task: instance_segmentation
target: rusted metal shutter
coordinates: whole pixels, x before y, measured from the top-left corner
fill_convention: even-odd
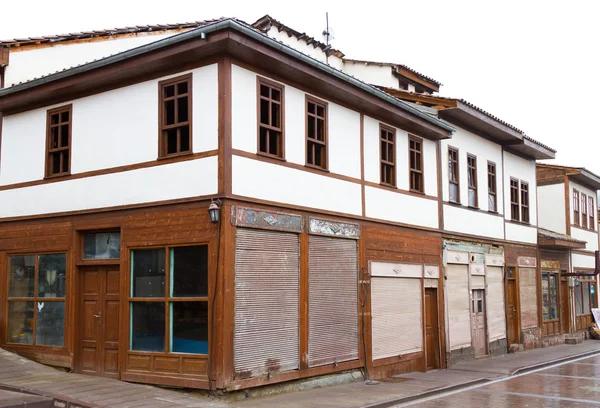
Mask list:
[[[358,359],[358,275],[357,244],[355,240],[343,239],[318,236],[309,236],[309,335],[308,362],[311,367],[351,360]]]
[[[249,378],[272,372],[293,370],[299,368],[299,239],[298,234],[237,228],[235,274],[235,290],[234,369],[236,378]]]
[[[422,351],[423,338],[422,319],[422,299],[421,279],[409,278],[400,278],[373,276],[371,280],[372,335],[373,360]]]

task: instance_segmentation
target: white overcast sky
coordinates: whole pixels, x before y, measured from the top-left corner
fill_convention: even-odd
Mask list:
[[[441,82],[441,95],[463,98],[488,111],[558,151],[556,163],[584,167],[600,175],[598,115],[595,100],[600,94],[600,84],[597,79],[600,72],[600,0],[540,1],[527,0],[515,1],[408,1],[404,0],[388,1],[268,1],[106,0],[95,2],[69,0],[27,1],[3,0],[0,4],[0,38],[5,39],[56,34],[78,31],[160,23],[176,23],[222,17],[236,17],[251,23],[266,13],[293,28],[319,38],[325,26],[325,11],[329,12],[330,25],[336,31],[333,46],[350,58],[402,63]]]

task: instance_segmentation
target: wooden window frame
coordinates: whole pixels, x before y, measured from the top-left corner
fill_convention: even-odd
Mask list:
[[[520,222],[520,191],[519,180],[511,177],[509,185],[510,191],[511,215],[511,221]],[[516,196],[516,201],[513,200],[514,196]]]
[[[497,182],[496,167],[496,163],[491,161],[487,161],[488,177],[488,211],[498,213],[497,190]],[[489,197],[494,196],[494,208],[489,208]],[[493,169],[493,171],[489,170]]]
[[[577,313],[577,296],[575,296],[575,315],[578,317],[584,316],[588,316],[592,314],[591,311],[593,304],[592,300],[595,295],[590,293],[590,285],[596,285],[596,282],[593,280],[578,280],[579,284],[574,287],[574,292],[579,292],[581,301],[581,309],[582,313]],[[588,312],[585,311],[584,304],[584,284],[587,284],[588,300]]]
[[[285,86],[265,78],[261,77],[257,77],[257,154],[263,156],[283,160],[285,160]],[[279,120],[280,124],[280,128],[274,126],[261,123],[261,100],[264,100],[268,101],[270,111],[272,104],[279,104],[280,108],[280,116]],[[273,154],[261,151],[261,137],[260,133],[262,127],[268,131],[279,132],[277,154]],[[276,101],[270,98],[263,97],[261,93],[261,86],[265,86],[271,89],[277,89],[280,93],[280,101]],[[269,113],[269,120],[271,120],[271,116]]]
[[[542,316],[542,322],[544,323],[559,322],[561,313],[560,310],[561,299],[560,298],[561,295],[560,290],[560,279],[561,275],[558,271],[552,270],[543,270],[541,276],[541,282],[542,280],[541,289],[541,302],[542,308],[541,312]],[[551,299],[550,275],[554,276],[555,287],[556,291],[556,297],[555,295],[556,302],[554,305],[556,306],[557,316],[556,318],[545,319],[544,316],[543,305],[544,307],[544,300],[543,285],[544,275],[548,276],[548,295]]]
[[[579,210],[580,202],[580,197],[579,192],[577,189],[573,189],[573,195],[572,199],[573,203],[573,224],[576,226],[580,226],[580,208]]]
[[[72,135],[73,115],[72,108],[72,104],[68,104],[47,111],[46,120],[46,147],[45,170],[45,179],[67,176],[71,174]],[[55,126],[59,128],[66,123],[68,126],[68,147],[61,146],[54,148],[51,147],[51,129]],[[62,171],[62,159],[60,165],[61,171],[57,173],[52,173],[51,171],[53,163],[52,154],[60,152],[68,150],[68,171]],[[59,115],[64,112],[69,112],[69,120],[66,122],[61,122],[59,118],[59,123],[53,125],[51,122],[51,117],[56,114]],[[58,139],[60,145],[60,131],[59,129]]]
[[[408,140],[409,180],[409,191],[416,193],[424,194],[424,150],[423,139],[409,134]],[[421,170],[416,169],[411,167],[411,156],[414,152],[414,154],[419,154],[419,163]],[[413,175],[416,177],[420,176],[421,180],[420,189],[414,188]],[[420,150],[410,148],[411,141],[420,144]]]
[[[131,307],[132,303],[160,303],[164,304],[165,310],[165,323],[164,327],[165,333],[164,351],[158,351],[135,350],[131,348],[132,340],[132,332],[130,328],[127,332],[128,333],[126,345],[127,349],[126,353],[150,353],[171,355],[210,356],[211,341],[211,337],[214,333],[211,328],[212,322],[212,303],[210,300],[215,295],[211,290],[211,270],[212,266],[211,261],[211,242],[204,240],[187,244],[164,245],[143,247],[128,247],[128,267],[130,272],[128,275],[127,302],[128,318],[128,327],[131,327],[131,322],[133,318],[131,311]],[[173,345],[170,340],[171,321],[170,310],[170,304],[179,302],[200,303],[206,303],[208,319],[207,327],[208,351],[206,354],[171,351]],[[193,247],[195,246],[206,246],[208,251],[207,264],[207,296],[201,296],[179,297],[170,295],[172,291],[171,282],[171,250],[176,248],[185,247]],[[133,265],[132,256],[133,252],[141,250],[165,250],[165,294],[161,297],[157,296],[153,297],[137,297],[133,296],[133,285],[132,281],[133,273]]]
[[[305,102],[305,153],[306,166],[312,168],[329,172],[328,159],[329,155],[328,136],[328,103],[312,96],[306,95]],[[324,141],[318,141],[318,140],[309,138],[308,125],[309,121],[308,120],[309,116],[317,116],[309,113],[309,104],[311,103],[324,108],[324,117],[322,118],[324,121]],[[314,150],[312,155],[313,159],[313,163],[309,163],[308,159],[308,155],[310,143],[315,144],[319,144],[323,146],[325,151],[324,156],[324,166],[319,166],[314,164]],[[315,135],[316,133],[316,128],[317,124],[315,122]]]
[[[42,347],[46,349],[61,350],[66,350],[68,341],[67,336],[69,324],[69,317],[66,312],[68,308],[67,301],[69,297],[69,285],[70,275],[69,270],[70,260],[68,251],[64,251],[12,253],[6,255],[7,265],[6,283],[5,318],[2,328],[4,333],[1,343],[11,345],[19,345],[29,347]],[[63,317],[63,346],[54,346],[50,345],[36,344],[37,330],[37,322],[39,311],[37,305],[39,301],[44,302],[49,302],[64,303],[65,313]],[[45,255],[65,255],[65,293],[63,297],[39,297],[39,257]],[[32,297],[10,297],[10,257],[31,256],[35,257],[35,266],[33,278],[34,282],[34,291]],[[34,312],[32,322],[32,340],[31,344],[27,344],[10,342],[8,338],[9,330],[10,306],[10,302],[33,302],[34,306]]]
[[[459,204],[461,203],[460,194],[460,166],[459,149],[448,145],[448,162],[449,166],[448,170],[449,192],[448,200],[452,203]],[[450,193],[450,184],[456,185],[456,189],[457,193],[456,195],[457,199],[456,201],[451,200]],[[453,180],[452,175],[453,171],[455,166],[455,180]],[[454,153],[456,157],[454,161],[453,156]]]
[[[158,92],[159,96],[158,101],[159,116],[158,141],[158,150],[159,154],[158,159],[162,159],[193,154],[193,77],[192,73],[185,74],[158,82]],[[186,95],[188,100],[188,122],[177,122],[178,109],[177,108],[177,100],[179,95],[177,94],[169,98],[175,100],[175,109],[174,124],[166,125],[165,111],[164,107],[165,101],[164,92],[164,88],[171,85],[175,85],[183,82],[187,82],[188,91]],[[185,151],[180,151],[173,153],[167,153],[167,138],[165,132],[170,129],[178,129],[187,125],[189,129],[189,150]],[[181,142],[180,136],[178,136],[178,147]]]
[[[520,212],[521,222],[525,224],[530,224],[530,200],[529,202],[530,194],[529,183],[521,180],[519,190],[520,208]],[[526,197],[526,200],[523,198]],[[523,194],[527,194],[524,196]],[[524,215],[528,215],[525,217]]]
[[[581,227],[585,229],[589,228],[588,227],[587,222],[588,224],[588,220],[587,207],[588,207],[587,202],[587,195],[582,192],[581,195],[581,204],[582,204],[580,208],[581,216]]]
[[[467,205],[472,208],[479,208],[478,197],[478,191],[477,168],[477,159],[476,155],[472,154],[467,154],[467,166],[468,190],[474,190],[474,195],[475,199],[474,206],[470,205],[469,198],[467,201]],[[469,181],[469,175],[471,176]]]
[[[588,226],[590,230],[594,231],[596,230],[595,221],[595,216],[594,212],[595,212],[594,200],[593,196],[588,196],[588,208],[589,224]]]
[[[396,133],[396,129],[382,124],[380,122],[379,131],[379,139],[380,161],[380,184],[392,187],[397,187],[396,178]],[[391,144],[392,152],[392,159],[389,161],[389,156],[384,159],[384,150],[381,148],[384,143],[387,149]],[[384,170],[384,168],[391,168],[391,180],[387,180],[387,174]],[[391,142],[389,138],[383,139],[383,133],[391,134]]]

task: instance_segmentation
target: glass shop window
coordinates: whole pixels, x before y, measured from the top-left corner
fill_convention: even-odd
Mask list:
[[[120,232],[107,232],[105,233],[94,233],[84,234],[83,239],[83,259],[89,260],[96,259],[118,259],[120,256]]]
[[[558,276],[556,273],[542,272],[542,296],[543,316],[543,320],[556,320],[559,318],[558,313]]]
[[[208,297],[208,245],[189,246],[132,250],[131,254],[130,333],[130,350],[142,351],[167,352],[203,354],[208,354],[208,340],[209,336],[208,321],[209,312]]]
[[[6,335],[6,343],[14,343],[43,346],[64,346],[64,320],[66,281],[66,254],[56,254],[22,255],[9,257],[9,268],[8,317]]]

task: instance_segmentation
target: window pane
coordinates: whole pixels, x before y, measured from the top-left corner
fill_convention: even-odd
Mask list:
[[[582,314],[582,286],[580,282],[577,282],[575,289],[575,294],[576,312],[577,316]]]
[[[29,344],[33,344],[33,326],[32,328],[34,313],[32,301],[16,301],[14,302],[9,302],[8,321],[8,326],[7,341],[11,343]]]
[[[550,305],[549,282],[549,277],[547,273],[542,273],[542,286],[543,308],[543,320],[550,320]]]
[[[61,125],[60,128],[60,136],[61,134],[60,141],[60,146],[63,147],[67,147],[69,146],[69,142],[68,138],[69,134],[69,125]]]
[[[591,311],[590,310],[590,286],[589,282],[582,282],[583,302],[583,313],[588,315]]]
[[[188,99],[187,97],[178,98],[177,108],[178,110],[178,123],[185,122],[189,121],[188,120]]]
[[[175,85],[164,86],[164,97],[170,97],[174,96],[175,92]]]
[[[171,125],[175,123],[175,100],[169,100],[167,101],[166,101],[164,106],[165,112],[165,124],[167,125]]]
[[[48,255],[39,255],[39,262],[38,289],[38,296],[52,298],[61,297],[65,297],[66,277],[66,254],[52,254]]]
[[[130,302],[131,307],[130,314],[131,318],[130,335],[131,342],[130,346],[131,350],[144,351],[165,351],[165,304],[162,302],[145,303],[147,302]]]
[[[172,297],[208,296],[208,245],[200,246],[178,247],[171,249],[172,293]]]
[[[69,120],[69,111],[65,111],[61,113],[61,122],[68,122]]]
[[[458,202],[458,185],[453,183],[450,183],[449,185],[450,201],[457,202]]]
[[[177,142],[177,129],[170,129],[165,132],[167,140],[166,142],[167,144],[167,152],[165,153],[169,154],[178,153]]]
[[[14,256],[10,257],[9,297],[34,297],[35,263],[35,256],[30,255],[28,256]]]
[[[171,305],[171,318],[172,330],[171,351],[174,352],[204,354],[208,354],[208,304],[205,302],[173,302]]]
[[[150,249],[136,250],[132,251],[132,280],[131,285],[133,297],[164,297],[165,293],[165,250],[162,248],[158,249]]]
[[[110,232],[108,233],[99,233],[85,234],[83,240],[83,259],[118,259],[120,256],[120,232]]]
[[[468,205],[472,207],[475,207],[476,205],[476,192],[474,189],[470,188],[468,190]]]
[[[558,286],[557,275],[551,274],[549,276],[549,280],[550,286],[549,284],[550,296],[550,319],[558,319]]]
[[[180,136],[180,148],[179,152],[186,152],[190,150],[190,142],[189,125],[185,125],[179,128]]]
[[[188,85],[187,80],[186,82],[182,82],[177,84],[177,91],[178,95],[185,94],[188,92]]]
[[[38,313],[36,319],[36,345],[59,346],[64,346],[64,302],[60,302],[37,302]]]
[[[269,125],[269,103],[268,101],[264,99],[260,99],[260,123]]]
[[[489,200],[488,204],[490,212],[491,211],[496,211],[495,195],[489,194]]]

